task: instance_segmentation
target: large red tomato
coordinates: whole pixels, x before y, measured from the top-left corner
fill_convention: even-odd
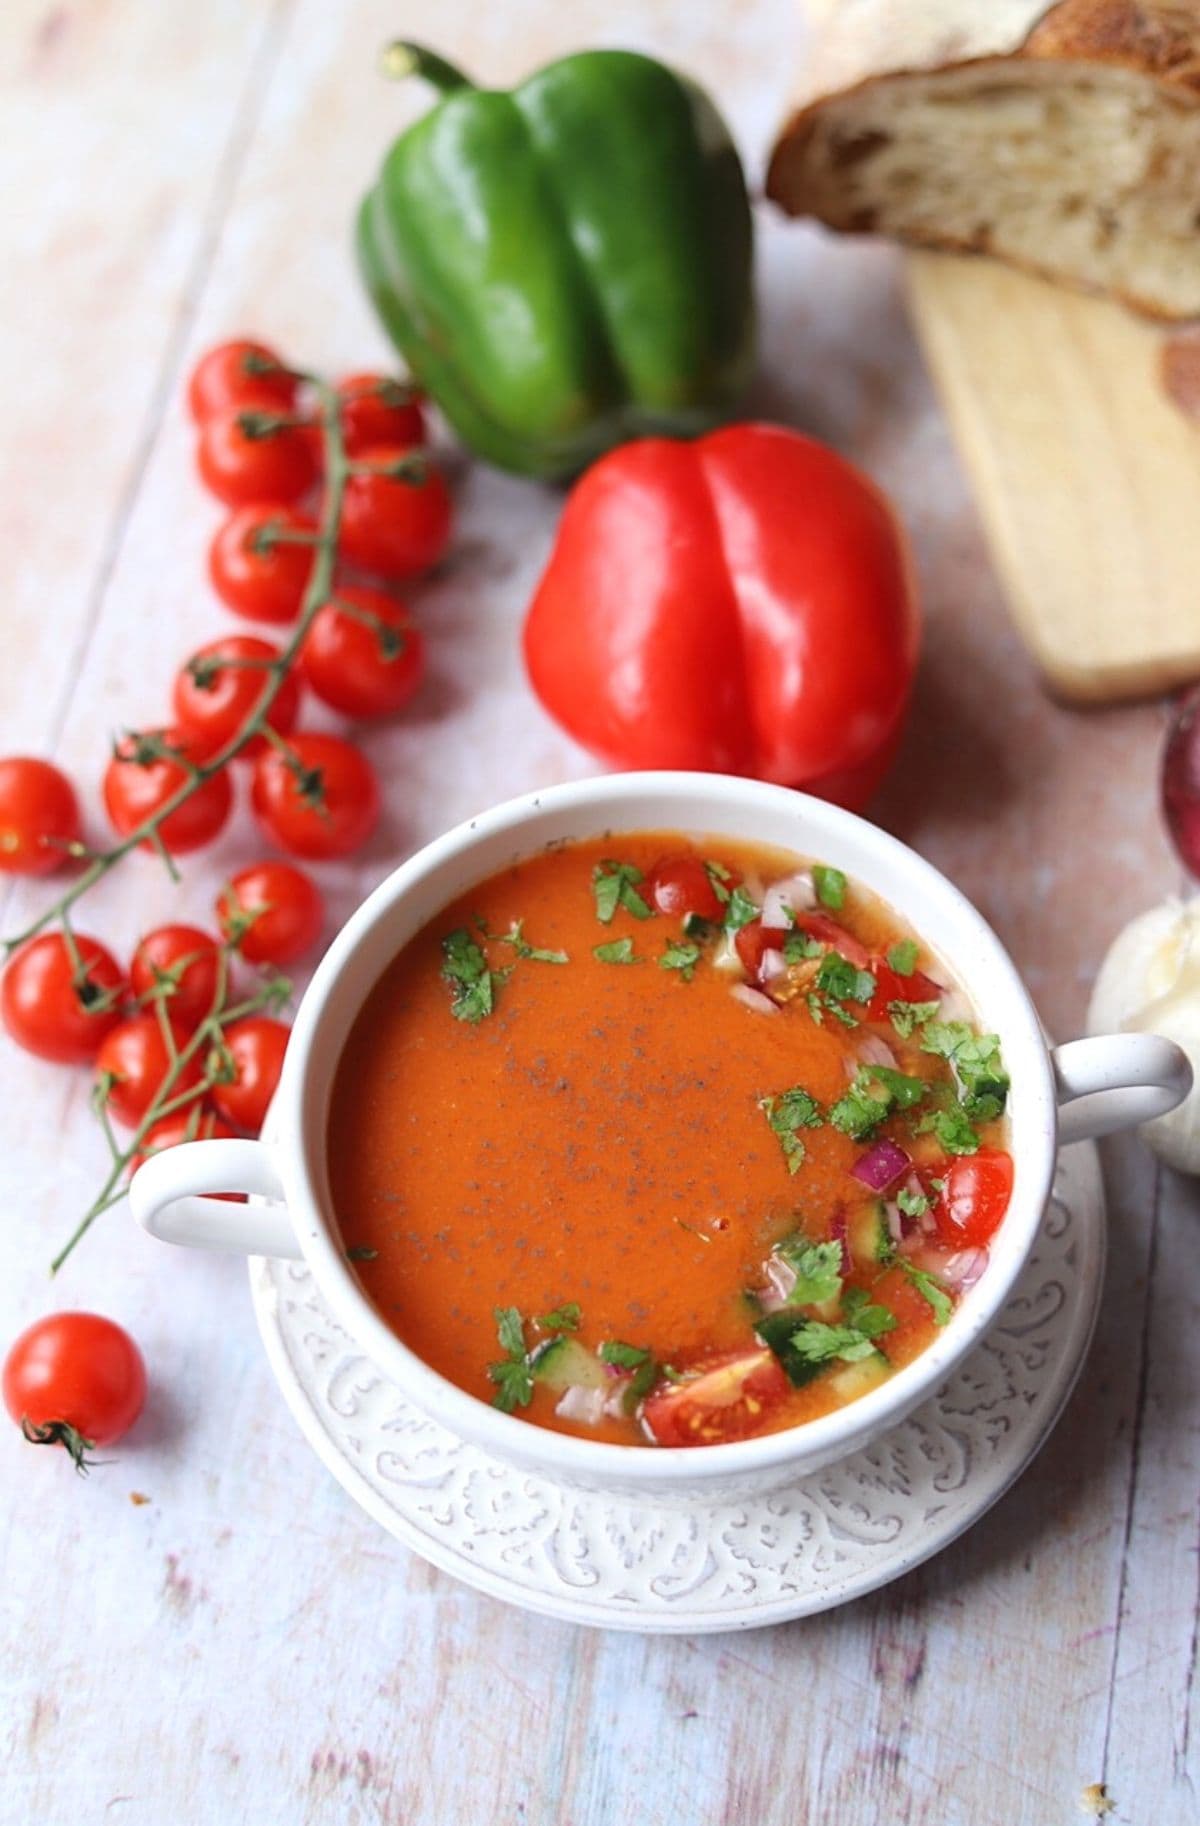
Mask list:
[[[740,773],[797,786],[850,806],[862,805],[885,773],[900,738],[917,656],[918,615],[904,535],[885,496],[869,479],[828,447],[782,427],[753,424],[729,427],[691,442],[647,438],[616,449],[580,478],[566,505],[554,550],[534,597],[524,633],[530,679],[546,707],[574,738],[612,764],[636,768],[689,768]]]

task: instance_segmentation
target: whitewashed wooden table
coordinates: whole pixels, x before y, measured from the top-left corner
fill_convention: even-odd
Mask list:
[[[1129,1145],[1108,1154],[1112,1252],[1098,1336],[1078,1394],[1037,1466],[967,1538],[890,1589],[824,1618],[736,1638],[646,1639],[600,1635],[530,1617],[473,1594],[411,1557],[359,1514],[302,1444],[260,1355],[242,1262],[170,1252],[140,1237],[123,1209],[110,1214],[53,1286],[44,1269],[103,1165],[82,1079],[4,1050],[0,1336],[54,1305],[88,1305],[124,1319],[145,1346],[154,1388],[140,1428],[85,1485],[61,1460],[0,1434],[3,1507],[0,1820],[46,1826],[336,1822],[385,1826],[726,1826],[875,1825],[1052,1826],[1078,1819],[1085,1785],[1106,1782],[1120,1821],[1179,1826],[1200,1818],[1196,1660],[1200,1350],[1197,1197]],[[0,748],[53,754],[93,789],[112,730],[153,716],[182,654],[228,625],[202,578],[212,510],[193,481],[180,384],[198,350],[232,332],[259,332],[299,360],[337,372],[384,354],[348,257],[351,213],[393,130],[422,101],[377,79],[374,53],[387,36],[431,30],[438,46],[496,82],[580,43],[632,44],[675,58],[718,92],[758,177],[797,42],[789,1],[446,1],[433,12],[408,0],[207,0],[203,6],[9,0],[0,28],[2,195],[0,517],[6,561],[0,621]],[[886,250],[838,246],[763,217],[764,373],[755,408],[831,437],[894,491],[915,535],[930,629],[912,733],[877,816],[953,873],[1003,933],[1057,1033],[1077,1028],[1103,944],[1124,917],[1176,883],[1153,806],[1160,707],[1084,716],[1051,707],[1007,625],[970,503],[904,318],[899,265]],[[367,854],[326,874],[337,916],[420,841],[496,797],[589,768],[529,700],[514,635],[558,511],[554,493],[474,467],[460,479],[461,533],[444,575],[416,592],[434,663],[413,714],[366,739],[390,786],[386,821]],[[149,857],[96,897],[87,924],[124,950],[154,917],[203,913],[226,863],[257,848],[245,817],[174,891]],[[24,889],[6,895],[6,930],[37,898]]]

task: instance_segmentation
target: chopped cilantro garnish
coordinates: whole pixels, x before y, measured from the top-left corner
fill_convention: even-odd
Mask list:
[[[829,951],[823,959],[816,978],[817,987],[825,996],[838,1001],[853,1001],[863,1005],[870,1002],[876,990],[876,979],[869,971],[858,968],[836,951]]]
[[[644,1360],[635,1370],[623,1399],[623,1406],[626,1413],[631,1414],[635,1412],[639,1403],[650,1391],[659,1379],[660,1369],[654,1358],[647,1352]]]
[[[616,1340],[606,1340],[600,1344],[598,1354],[603,1363],[622,1368],[635,1368],[647,1362],[652,1357],[649,1350]]]
[[[930,1022],[924,1027],[921,1040],[922,1050],[944,1058],[950,1062],[965,1093],[968,1108],[973,1100],[992,1100],[996,1106],[989,1114],[972,1111],[982,1121],[1001,1112],[1011,1083],[1001,1061],[999,1037],[994,1034],[978,1034],[965,1022]]]
[[[727,931],[735,932],[758,918],[761,910],[739,884],[728,897],[725,914],[725,927]]]
[[[816,1025],[821,1026],[824,1022],[825,1010],[820,996],[814,991],[809,991],[805,998],[811,1017]]]
[[[498,1340],[506,1355],[503,1361],[487,1365],[487,1376],[497,1386],[492,1404],[510,1414],[519,1406],[527,1406],[532,1399],[534,1387],[533,1379],[525,1349],[523,1320],[517,1307],[494,1308]]]
[[[842,1247],[838,1241],[813,1243],[803,1236],[794,1236],[776,1244],[774,1252],[796,1275],[795,1283],[788,1296],[787,1303],[793,1305],[819,1304],[838,1297],[842,1284]]]
[[[869,1065],[859,1067],[849,1089],[829,1110],[829,1120],[839,1130],[857,1140],[867,1139],[895,1107],[909,1108],[919,1101],[928,1088],[924,1080],[906,1075],[886,1067]]]
[[[566,1302],[534,1320],[536,1324],[541,1330],[561,1332],[573,1332],[577,1330],[581,1321],[581,1308],[577,1302]]]
[[[817,1101],[802,1087],[794,1087],[776,1096],[768,1096],[759,1100],[759,1104],[778,1139],[790,1173],[797,1172],[805,1157],[805,1147],[798,1131],[803,1128],[819,1128],[823,1122]]]
[[[901,1257],[899,1265],[911,1283],[932,1309],[935,1322],[939,1327],[947,1323],[953,1312],[953,1300],[936,1277]]]
[[[962,1106],[954,1104],[930,1113],[917,1125],[917,1133],[933,1132],[946,1152],[956,1155],[969,1155],[978,1152],[980,1139]]]
[[[377,1249],[367,1246],[358,1245],[346,1248],[345,1259],[350,1262],[364,1262],[376,1260],[379,1253]]]
[[[786,936],[783,947],[783,954],[786,964],[793,965],[822,955],[823,947],[820,941],[800,931],[792,931]]]
[[[489,969],[484,953],[465,928],[457,928],[442,940],[443,963],[441,975],[453,985],[454,992],[451,1011],[455,1018],[474,1023],[489,1015],[493,1010],[495,989],[504,979],[506,972],[496,972]]]
[[[652,917],[652,909],[638,890],[638,885],[643,879],[642,871],[630,864],[604,860],[593,869],[593,879],[596,916],[601,923],[610,924],[619,906],[641,921]]]
[[[611,964],[633,964],[639,961],[634,952],[632,939],[627,936],[617,940],[593,947],[593,955],[600,961]]]
[[[728,904],[731,894],[729,883],[732,878],[730,870],[718,862],[710,860],[703,863],[715,896],[722,905]]]
[[[900,1211],[903,1215],[916,1219],[924,1215],[930,1209],[930,1200],[922,1193],[914,1192],[902,1187],[897,1194],[896,1202]]]
[[[894,1029],[900,1038],[908,1040],[917,1027],[931,1021],[939,1010],[940,1002],[932,1000],[923,1003],[892,1001],[888,1003],[888,1013]]]
[[[568,954],[561,950],[551,950],[533,946],[526,941],[523,936],[524,920],[518,920],[510,928],[509,933],[492,935],[487,933],[485,928],[481,927],[485,932],[485,936],[495,936],[499,942],[512,945],[519,959],[554,964],[565,964],[569,962]]]
[[[910,976],[915,971],[920,950],[914,940],[908,938],[898,942],[888,949],[886,956],[888,965],[900,976]]]
[[[946,1189],[946,1178],[931,1178],[929,1184],[939,1197],[944,1197]]]
[[[854,1363],[871,1356],[876,1350],[874,1339],[896,1328],[896,1317],[887,1307],[865,1303],[852,1302],[849,1294],[845,1302],[845,1321],[832,1325],[815,1320],[805,1320],[792,1335],[791,1343],[798,1355],[808,1363],[819,1363],[835,1359]]]
[[[670,941],[659,960],[661,969],[678,971],[683,981],[690,982],[694,975],[696,965],[702,955],[699,946],[690,942]]]
[[[840,911],[844,906],[847,884],[846,877],[843,872],[835,868],[817,864],[813,868],[813,880],[818,898],[823,905],[834,911]]]

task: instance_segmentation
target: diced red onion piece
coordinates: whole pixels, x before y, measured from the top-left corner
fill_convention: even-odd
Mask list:
[[[604,1415],[609,1397],[604,1388],[585,1388],[572,1385],[565,1390],[556,1405],[555,1414],[566,1419],[591,1425],[597,1424]]]
[[[771,947],[764,950],[758,969],[759,982],[765,984],[786,974],[788,967],[781,951]]]
[[[988,1252],[986,1248],[976,1247],[957,1251],[942,1260],[935,1271],[940,1279],[951,1289],[961,1292],[974,1285],[983,1275],[988,1263]]]
[[[855,1037],[858,1064],[873,1064],[895,1069],[897,1065],[897,1059],[893,1050],[881,1036],[871,1033],[863,1033]],[[855,1069],[852,1064],[851,1071]]]
[[[888,1202],[884,1208],[885,1216],[888,1227],[889,1235],[893,1244],[898,1246],[902,1241],[904,1234],[904,1220],[898,1206],[895,1202]]]
[[[849,1244],[847,1219],[844,1210],[839,1208],[834,1213],[830,1223],[831,1240],[838,1242],[841,1249],[841,1273],[845,1276],[851,1273],[853,1265]]]
[[[760,1013],[777,1014],[779,1010],[778,1005],[760,991],[747,984],[739,983],[731,987],[730,994],[750,1009]]]
[[[882,1193],[912,1166],[910,1158],[893,1140],[882,1138],[855,1162],[851,1169],[852,1176],[876,1193]]]
[[[799,912],[811,909],[817,904],[812,874],[806,870],[772,884],[763,897],[761,917],[765,926],[784,927],[789,925],[788,911]]]

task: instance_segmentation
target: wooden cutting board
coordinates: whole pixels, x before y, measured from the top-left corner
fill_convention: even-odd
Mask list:
[[[908,259],[909,293],[916,327],[972,483],[1014,618],[1055,693],[1074,701],[1101,702],[1148,695],[1200,676],[1200,423],[1187,417],[1164,393],[1159,366],[1166,332],[1103,300],[1087,298],[989,261],[922,253]]]

